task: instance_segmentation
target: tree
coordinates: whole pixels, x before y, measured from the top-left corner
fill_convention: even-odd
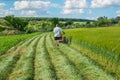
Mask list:
[[[56,24],[59,24],[59,19],[57,18],[53,18],[50,20],[54,28],[55,25],[56,27]]]
[[[24,29],[28,23],[25,19],[20,18],[16,17],[13,16],[15,15],[10,15],[12,16],[6,16],[4,19],[10,23],[14,28],[20,30],[20,31],[24,31]]]
[[[118,22],[120,21],[120,16],[118,16],[114,19]]]
[[[74,22],[70,19],[66,21],[65,25],[67,26],[68,25],[72,25],[73,23]]]

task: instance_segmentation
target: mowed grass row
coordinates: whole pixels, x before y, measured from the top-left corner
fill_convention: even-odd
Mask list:
[[[105,69],[113,75],[118,76],[120,78],[120,51],[119,53],[120,49],[120,38],[119,40],[120,34],[119,36],[120,32],[120,27],[107,27],[103,28],[88,28],[76,29],[72,29],[66,30],[66,34],[67,36],[71,36],[72,38],[72,42],[71,46],[79,50],[92,59],[96,62],[98,63]]]
[[[93,62],[89,59],[88,58],[88,57],[83,56],[85,55],[81,55],[83,54],[79,52],[74,49],[69,47],[69,46],[62,44],[61,44],[60,48],[59,46],[60,51],[64,53],[66,56],[66,57],[70,58],[68,59],[72,61],[71,62],[75,64],[76,67],[82,75],[83,76],[84,76],[86,80],[117,80],[111,76],[101,69],[99,69],[101,68],[93,64]]]
[[[46,38],[46,47],[47,49],[53,64],[55,68],[55,71],[57,76],[57,80],[83,80],[83,78],[79,73],[78,71],[74,66],[69,60],[70,59],[68,59],[63,55],[64,54],[60,52],[53,43],[51,37],[50,39],[50,35],[49,34]]]
[[[16,64],[16,63],[19,59],[20,55],[19,53],[23,53],[25,50],[25,48],[28,44],[29,46],[29,44],[35,37],[31,39],[30,39],[27,41],[26,41],[22,44],[16,47],[18,47],[18,48],[14,50],[12,49],[11,49],[4,55],[0,56],[0,80],[3,79],[1,80],[5,80],[12,71]],[[24,50],[21,49],[24,48]]]
[[[5,77],[4,74],[0,72],[1,76],[0,77],[1,80],[117,80],[110,75],[108,74],[99,67],[93,64],[93,62],[89,59],[83,55],[79,52],[74,49],[69,47],[69,46],[62,44],[61,43],[59,47],[57,46],[55,46],[50,35],[50,33],[47,33],[36,37],[34,37],[22,43],[17,47],[17,52],[16,50],[12,50],[7,52],[10,52],[6,54],[1,56],[2,57],[0,60],[3,60],[0,63],[1,70],[3,69],[4,71],[2,72],[6,72]],[[5,63],[9,66],[3,66],[4,64]],[[10,68],[8,67],[11,66],[10,71],[6,69],[9,69]],[[3,78],[1,77],[2,75],[3,77]],[[12,51],[13,51],[13,55],[12,52]],[[6,56],[7,55],[9,56]],[[11,64],[13,65],[10,65]]]
[[[37,36],[34,37],[25,41],[23,41],[16,45],[16,47],[13,47],[8,50],[8,52],[7,50],[5,54],[0,56],[0,63],[3,63],[4,65],[4,61],[8,61],[7,58],[8,60],[10,56],[11,57],[13,55],[15,55],[19,53],[23,53],[24,52],[26,47],[29,46],[29,45]]]
[[[14,55],[10,55],[6,58],[9,58],[5,60],[7,61],[1,62],[0,63],[0,80],[6,80],[6,76],[7,78],[8,76],[12,71],[15,66],[15,65],[18,60],[20,56],[19,54],[12,54]]]
[[[28,38],[30,38],[36,35],[41,34],[39,33],[33,33],[31,34],[27,34],[15,35],[1,36],[0,37],[0,55],[4,54],[7,50],[13,46],[15,47],[15,45],[19,43],[19,42],[24,40]]]
[[[22,52],[22,48],[24,48],[28,46],[37,36],[34,37],[28,40],[20,42],[21,43],[17,44],[16,48],[13,47],[11,48],[7,51],[6,52],[4,55],[0,56],[0,63],[4,63],[4,60],[5,61],[10,58],[7,57],[10,57],[12,55],[17,54]],[[3,61],[3,62],[2,62],[2,61]]]
[[[40,41],[39,41],[36,49],[35,62],[34,69],[35,67],[35,73],[34,80],[56,80],[56,76],[53,64],[52,63],[49,55],[46,49],[45,43],[46,33],[45,35],[41,37]]]
[[[20,52],[21,50],[21,48],[25,48],[25,47],[29,46],[30,43],[37,37],[39,36],[35,36],[31,38],[26,40],[22,41],[11,48],[7,51],[6,51],[5,55],[13,53],[12,54],[14,53],[12,52],[17,53],[15,52]],[[3,54],[3,56],[4,56],[4,55]]]
[[[37,44],[39,39],[40,39],[40,35],[39,37],[35,38],[27,48],[24,52],[25,53],[22,53],[20,58],[16,65],[16,66],[13,71],[10,75],[8,79],[9,80],[33,80],[34,78],[34,61],[36,49],[35,51],[36,47]]]

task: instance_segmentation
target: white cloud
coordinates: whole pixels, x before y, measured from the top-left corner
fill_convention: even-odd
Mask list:
[[[0,15],[5,15],[3,16],[9,15],[13,15],[14,13],[14,12],[10,10],[6,10],[2,8],[7,5],[4,3],[0,3]]]
[[[29,15],[27,16],[37,15],[37,12],[32,10],[23,10],[21,13],[21,15]]]
[[[44,9],[45,10],[51,7],[58,7],[58,4],[53,4],[49,1],[16,1],[14,4],[14,8],[17,10],[31,9],[42,9],[43,10]]]
[[[4,10],[4,15],[13,15],[15,13],[13,11],[7,10],[5,12]]]
[[[117,16],[120,16],[120,10],[118,11],[116,11]]]
[[[91,20],[97,20],[98,17],[86,17],[86,19]]]
[[[0,8],[5,6],[7,4],[3,3],[0,3]]]
[[[5,16],[9,15],[13,15],[15,13],[13,11],[9,10],[0,10],[0,14]]]
[[[64,8],[74,8],[72,9],[77,8],[85,8],[87,5],[86,0],[66,0]]]
[[[120,0],[92,0],[91,3],[91,7],[94,8],[99,8],[111,6],[120,6]]]
[[[25,0],[23,1],[15,1],[14,4],[14,8],[11,8],[11,10],[17,10],[21,11],[21,15],[25,15],[23,14],[30,16],[31,15],[32,16],[36,15],[34,16],[39,15],[48,15],[50,11],[48,10],[52,7],[56,8],[60,8],[60,6],[59,5],[55,3],[51,3],[50,1],[44,0],[46,1],[40,0],[32,1],[34,0],[30,1],[32,0]]]
[[[88,7],[87,6],[87,4],[86,0],[66,0],[65,3],[65,4],[63,8],[63,12],[61,13],[66,14],[79,14],[84,13],[83,7],[84,8]]]
[[[14,6],[16,10],[25,9],[29,8],[29,2],[27,1],[16,1],[14,4]]]
[[[80,14],[84,13],[84,10],[82,9],[65,9],[64,11],[63,9],[63,14]]]

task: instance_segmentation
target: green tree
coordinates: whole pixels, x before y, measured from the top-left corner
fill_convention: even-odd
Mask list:
[[[74,22],[70,19],[66,21],[65,25],[67,26],[68,25],[72,25],[73,23]]]
[[[20,30],[20,31],[24,31],[24,29],[28,23],[25,19],[17,17],[13,17],[15,16],[13,15],[9,16],[6,16],[4,19],[10,23],[14,28]]]
[[[57,18],[51,18],[51,20],[50,20],[52,24],[53,27],[57,25],[55,24],[59,24],[59,19]]]

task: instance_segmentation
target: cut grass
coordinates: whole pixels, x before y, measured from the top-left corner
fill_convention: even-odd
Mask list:
[[[32,41],[35,37],[34,37],[30,39],[21,44],[22,45],[18,44],[20,45],[15,47],[17,47],[17,49],[12,48],[8,50],[10,51],[7,51],[7,53],[1,56],[0,57],[0,79],[5,80],[9,75],[12,71],[15,66],[17,61],[18,61],[21,54],[18,53],[22,53],[25,51],[21,50],[26,46],[29,45],[30,41],[31,43]]]
[[[84,55],[80,52],[64,44],[60,44],[60,46],[55,46],[52,40],[50,33],[47,33],[42,35],[33,37],[34,38],[29,39],[18,44],[15,49],[13,48],[12,48],[5,54],[1,56],[0,57],[0,80],[118,80],[120,79],[116,79],[112,76],[106,72],[93,62],[95,60],[92,60]],[[94,54],[90,54],[94,56],[96,55]],[[5,74],[2,73],[6,72],[5,73]],[[9,67],[10,66],[12,67]]]
[[[92,61],[91,61],[86,57],[79,52],[78,52],[75,50],[65,45],[61,45],[59,49],[74,63],[75,64],[77,68],[84,77],[88,80],[116,80],[111,76],[109,75],[101,69],[93,64],[92,65]]]
[[[13,46],[14,46],[19,43],[19,42],[24,40],[28,38],[30,38],[36,35],[41,34],[39,33],[35,33],[31,34],[28,34],[16,35],[2,36],[0,38],[0,55],[4,54],[7,50]]]
[[[60,80],[83,80],[83,78],[82,77],[74,66],[75,65],[72,65],[70,61],[63,55],[62,55],[61,51],[60,53],[59,51],[52,42],[51,37],[50,39],[50,35],[49,34],[46,38],[46,46],[50,56],[52,60],[53,65],[54,64],[57,76],[57,79]]]
[[[51,62],[51,60],[47,51],[46,52],[45,41],[46,36],[45,38],[46,35],[42,36],[42,37],[38,43],[36,50],[35,63],[34,68],[35,66],[35,75],[34,79],[37,80],[56,80],[56,76],[55,72],[54,67]]]
[[[20,56],[19,54],[15,54],[7,56],[8,60],[7,58],[5,62],[4,60],[4,63],[0,63],[0,80],[6,80],[6,76],[7,78],[8,76],[12,71],[15,66],[15,65],[18,60]]]
[[[35,55],[34,57],[35,53],[35,50],[37,43],[40,38],[40,36],[38,37],[32,41],[32,43],[28,46],[27,51],[23,54],[21,56],[19,61],[17,62],[16,67],[15,66],[13,73],[12,71],[12,75],[11,73],[8,79],[11,80],[17,80],[15,79],[24,80],[29,80],[34,79],[34,59]]]

